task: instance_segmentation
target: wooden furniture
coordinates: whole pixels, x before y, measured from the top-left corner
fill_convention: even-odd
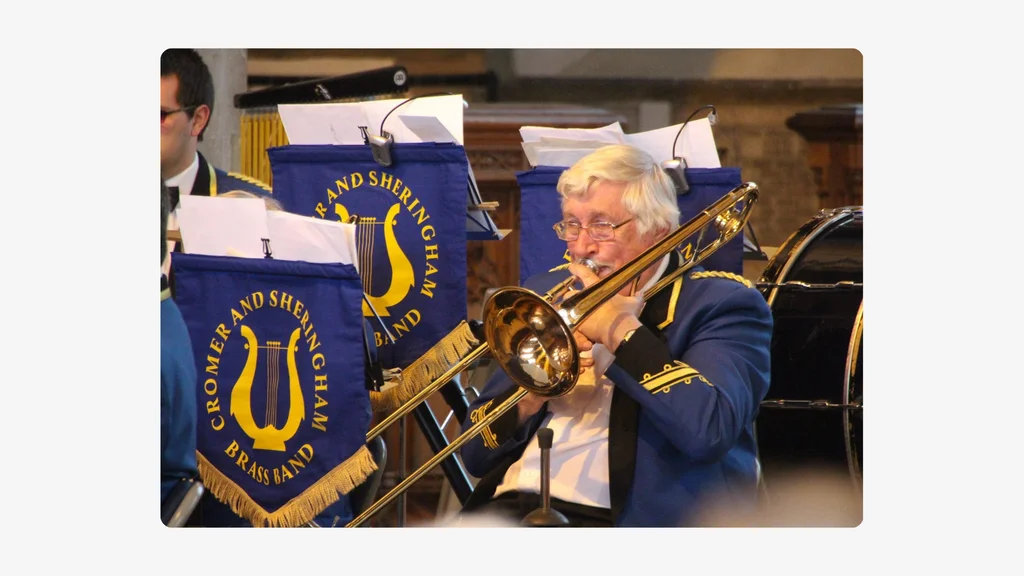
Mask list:
[[[858,103],[839,106],[829,106],[796,114],[786,121],[786,126],[801,135],[808,143],[808,162],[813,174],[819,200],[819,208],[826,209],[848,206],[859,206],[863,204],[862,191],[862,105]]]

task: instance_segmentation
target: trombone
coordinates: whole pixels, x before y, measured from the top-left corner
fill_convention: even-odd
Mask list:
[[[483,312],[485,341],[390,415],[367,434],[367,442],[378,436],[391,424],[409,412],[488,351],[520,389],[345,526],[352,527],[360,525],[406,490],[412,484],[509,410],[530,392],[547,397],[560,397],[572,390],[580,376],[579,353],[573,333],[593,312],[662,257],[670,253],[690,237],[699,232],[695,250],[690,258],[645,293],[645,301],[727,243],[744,228],[758,197],[758,186],[750,181],[736,187],[699,214],[610,275],[554,304],[578,279],[569,277],[542,295],[521,287],[506,287],[494,292],[484,305]],[[719,235],[704,248],[699,247],[709,226]]]

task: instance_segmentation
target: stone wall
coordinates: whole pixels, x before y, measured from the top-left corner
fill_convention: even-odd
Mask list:
[[[584,103],[620,113],[628,119],[627,134],[652,127],[641,127],[640,112],[645,103],[668,102],[671,112],[664,125],[679,124],[703,104],[714,104],[718,113],[718,120],[713,130],[723,166],[739,166],[744,180],[756,182],[759,186],[759,202],[750,219],[758,240],[763,246],[777,246],[820,209],[815,182],[807,160],[807,144],[801,136],[786,126],[786,120],[797,113],[830,105],[862,102],[862,85],[853,82],[789,81],[723,81],[651,82],[631,81],[627,87],[605,80],[560,81],[548,79],[544,81],[528,81],[502,87],[501,98],[513,101],[540,101]]]

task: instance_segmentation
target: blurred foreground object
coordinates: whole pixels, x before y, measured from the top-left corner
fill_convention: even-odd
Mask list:
[[[720,498],[704,512],[702,525],[721,527],[856,527],[863,521],[863,503],[861,493],[850,485],[848,478],[843,474],[811,467],[776,477],[769,487],[769,494],[761,499],[754,510],[739,510],[726,501]]]

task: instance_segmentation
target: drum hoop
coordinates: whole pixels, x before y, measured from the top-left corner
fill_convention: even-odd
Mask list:
[[[861,488],[861,484],[862,474],[860,468],[860,464],[857,458],[856,450],[851,437],[850,416],[851,410],[843,410],[843,418],[844,432],[846,443],[847,461],[850,474],[850,478],[858,492]]]
[[[856,318],[854,328],[851,333],[851,337],[847,355],[846,370],[847,385],[844,390],[843,403],[849,407],[852,385],[856,364],[856,360],[860,353],[860,343],[863,332],[863,301],[862,299]],[[843,418],[844,435],[846,444],[847,461],[851,479],[854,483],[857,490],[861,489],[860,484],[861,476],[860,463],[857,458],[856,449],[853,441],[850,420],[851,409],[843,409]],[[862,410],[862,406],[858,403],[858,410]]]
[[[783,262],[781,270],[777,273],[777,278],[773,279],[762,276],[761,281],[777,284],[784,283],[792,269],[813,240],[825,231],[851,218],[862,212],[862,206],[838,208],[830,211],[823,210],[811,220],[806,223],[783,243],[785,250],[781,249],[772,257],[764,270],[770,270],[777,260]],[[778,287],[772,287],[766,298],[769,307],[773,309],[775,300],[780,290]]]
[[[852,384],[855,373],[857,360],[860,353],[860,344],[863,332],[863,300],[861,300],[848,346],[848,353],[846,361],[845,376],[847,381],[847,385],[843,394],[843,401],[844,405],[849,405],[851,401]]]

